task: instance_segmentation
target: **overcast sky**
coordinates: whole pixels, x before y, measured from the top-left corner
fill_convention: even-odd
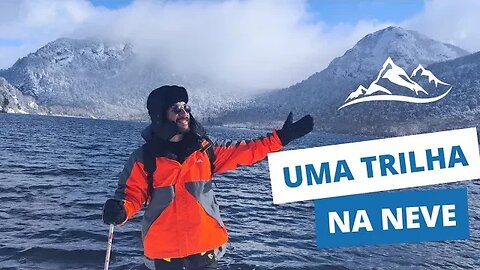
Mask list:
[[[140,1],[122,0],[111,1],[107,0],[1,0],[0,5],[0,68],[8,68],[19,58],[35,51],[47,43],[61,37],[125,40],[133,44],[137,52],[151,59],[157,59],[182,72],[198,74],[247,88],[262,89],[287,87],[302,80],[326,67],[333,58],[340,56],[360,39],[367,34],[391,25],[396,25],[415,30],[435,39],[453,44],[473,52],[480,50],[480,0],[444,0],[428,1],[412,0],[392,1],[368,0],[360,1],[349,0],[291,1],[276,0],[240,1],[174,1],[144,0]]]

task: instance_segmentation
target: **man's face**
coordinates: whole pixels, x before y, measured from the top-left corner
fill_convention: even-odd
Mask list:
[[[176,123],[180,132],[182,133],[186,133],[190,130],[189,126],[190,118],[190,110],[188,106],[186,103],[182,101],[183,102],[178,102],[174,104],[167,109],[167,119]]]

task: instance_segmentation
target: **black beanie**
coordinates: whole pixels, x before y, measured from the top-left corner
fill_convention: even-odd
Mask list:
[[[147,109],[149,114],[152,119],[164,115],[167,108],[178,102],[184,101],[182,102],[188,103],[188,94],[185,88],[180,86],[174,85],[165,85],[153,90],[149,95],[147,101]]]

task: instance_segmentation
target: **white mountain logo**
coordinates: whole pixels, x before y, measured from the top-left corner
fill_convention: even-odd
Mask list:
[[[336,110],[358,103],[372,101],[400,101],[414,103],[429,103],[437,101],[443,98],[449,93],[452,88],[450,85],[440,80],[430,71],[424,68],[420,63],[409,77],[405,70],[395,64],[392,59],[388,57],[378,75],[376,79],[366,88],[362,85],[349,95],[342,106]],[[443,94],[433,97],[428,97],[429,93],[421,86],[417,82],[425,78],[428,79],[428,83],[430,86],[433,82],[435,89],[443,87],[444,88],[449,88]],[[399,94],[394,94],[386,87],[400,89]],[[421,72],[417,77],[419,71]]]

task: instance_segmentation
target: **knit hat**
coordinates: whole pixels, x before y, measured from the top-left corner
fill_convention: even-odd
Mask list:
[[[165,85],[153,90],[149,95],[147,101],[147,109],[153,123],[154,118],[164,117],[166,109],[176,103],[182,101],[188,104],[188,94],[185,88],[180,86],[174,85]]]

